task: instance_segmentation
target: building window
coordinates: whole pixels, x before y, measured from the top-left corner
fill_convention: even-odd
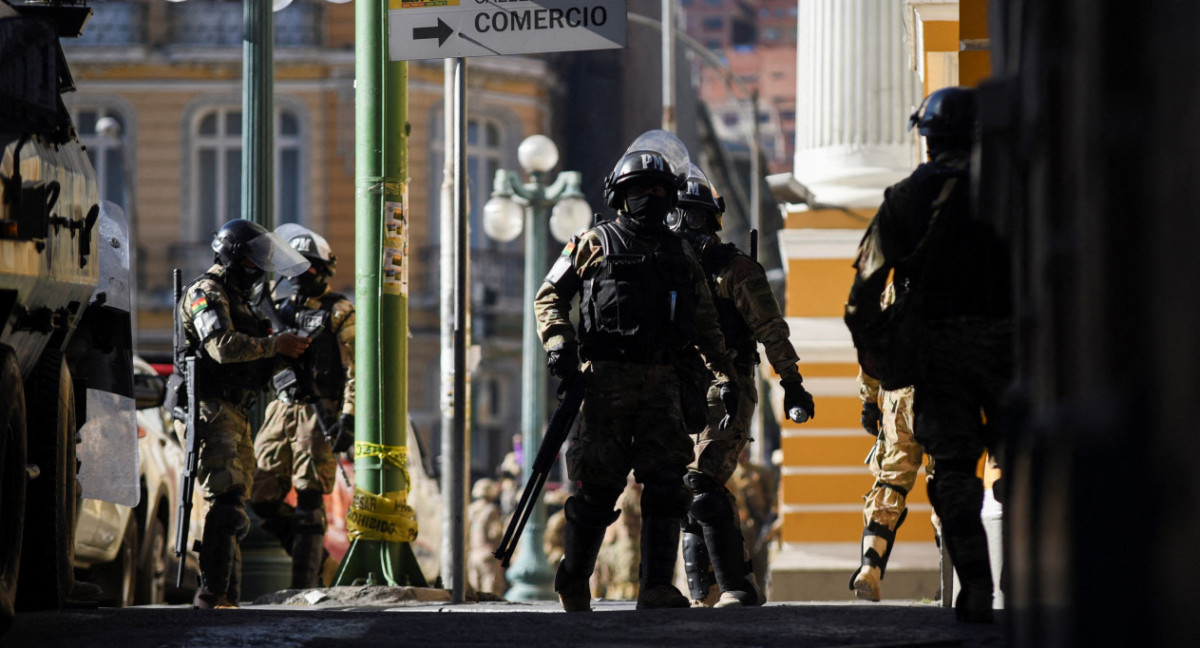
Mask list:
[[[707,17],[702,20],[702,28],[706,31],[719,31],[724,28],[724,20],[719,17]]]
[[[101,198],[119,204],[128,211],[127,196],[127,185],[124,142],[128,134],[127,122],[120,113],[110,108],[94,106],[78,106],[71,109],[71,116],[79,138],[96,172]],[[103,133],[98,130],[98,124],[103,128]]]
[[[481,221],[483,208],[491,194],[492,184],[496,171],[502,168],[506,146],[503,126],[499,120],[488,117],[474,117],[467,121],[467,163],[468,201],[470,238],[469,243],[472,249],[493,247],[500,245],[487,237],[483,230]],[[431,143],[433,163],[431,177],[432,214],[441,214],[441,185],[445,158],[444,147],[445,139],[442,132],[442,115],[436,114]],[[439,228],[431,228],[434,243],[438,242]]]
[[[227,221],[241,217],[242,169],[242,113],[239,107],[217,106],[199,112],[192,123],[191,160],[193,194],[191,211],[194,216],[194,233],[198,240],[204,240]],[[274,142],[274,188],[275,224],[303,221],[301,189],[306,184],[301,181],[301,160],[303,137],[300,120],[296,113],[286,108],[276,111]]]
[[[144,3],[129,1],[111,0],[103,5],[103,10],[94,11],[87,21],[86,27],[78,38],[64,41],[65,46],[127,46],[140,45],[145,42],[146,8]]]

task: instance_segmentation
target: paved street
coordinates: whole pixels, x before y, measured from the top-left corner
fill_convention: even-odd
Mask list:
[[[361,646],[454,646],[622,648],[680,646],[695,648],[724,646],[755,647],[879,647],[938,646],[991,647],[1005,646],[1002,612],[994,625],[970,626],[956,623],[951,610],[924,603],[782,603],[747,609],[634,611],[632,602],[598,603],[596,613],[567,615],[554,603],[469,603],[456,606],[436,601],[348,606],[253,605],[230,611],[198,611],[182,606],[78,610],[18,614],[14,626],[0,640],[3,648],[77,648],[89,646],[118,646],[122,648]]]

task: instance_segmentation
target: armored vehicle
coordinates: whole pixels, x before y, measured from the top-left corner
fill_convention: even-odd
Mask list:
[[[112,320],[113,309],[104,307],[99,256],[101,210],[96,175],[60,96],[74,87],[58,38],[78,35],[92,10],[75,0],[53,0],[23,4],[0,0],[0,632],[7,624],[16,608],[59,608],[72,592],[74,528],[80,492],[77,455],[80,428],[88,418],[91,382],[83,365],[96,345],[129,349],[128,311],[123,325]],[[79,335],[84,319],[90,318],[104,335]],[[116,248],[127,243],[114,237],[105,244]],[[124,379],[109,372],[105,380],[123,384]]]

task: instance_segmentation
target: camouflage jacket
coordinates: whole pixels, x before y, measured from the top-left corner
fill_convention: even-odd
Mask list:
[[[260,362],[276,357],[275,338],[266,333],[247,298],[236,291],[228,289],[224,280],[226,269],[217,263],[186,288],[179,306],[185,333],[190,346],[199,347],[198,387],[205,397],[229,390],[262,389],[270,375],[270,362]],[[231,394],[221,394],[231,398]]]
[[[570,318],[570,304],[582,285],[598,273],[604,263],[602,243],[593,228],[575,238],[564,247],[560,258],[536,295],[534,306],[539,335],[546,349],[577,339]],[[716,310],[701,266],[690,246],[685,244],[681,248],[689,269],[695,303],[693,327],[693,342],[703,355],[708,366],[718,381],[736,381],[733,369],[718,322]],[[659,236],[676,236],[667,229],[660,234],[639,235],[636,240],[649,254],[659,245]]]
[[[781,312],[761,265],[731,244],[708,247],[702,258],[702,264],[709,276],[710,284],[725,335],[726,346],[757,361],[757,343],[763,343],[768,360],[782,380],[799,374],[796,364],[799,358],[790,341],[790,330]],[[746,363],[735,357],[735,363],[741,367]]]

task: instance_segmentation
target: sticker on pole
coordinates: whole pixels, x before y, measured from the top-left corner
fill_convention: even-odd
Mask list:
[[[622,0],[390,0],[388,26],[389,59],[393,61],[623,48],[626,42],[626,2]]]

